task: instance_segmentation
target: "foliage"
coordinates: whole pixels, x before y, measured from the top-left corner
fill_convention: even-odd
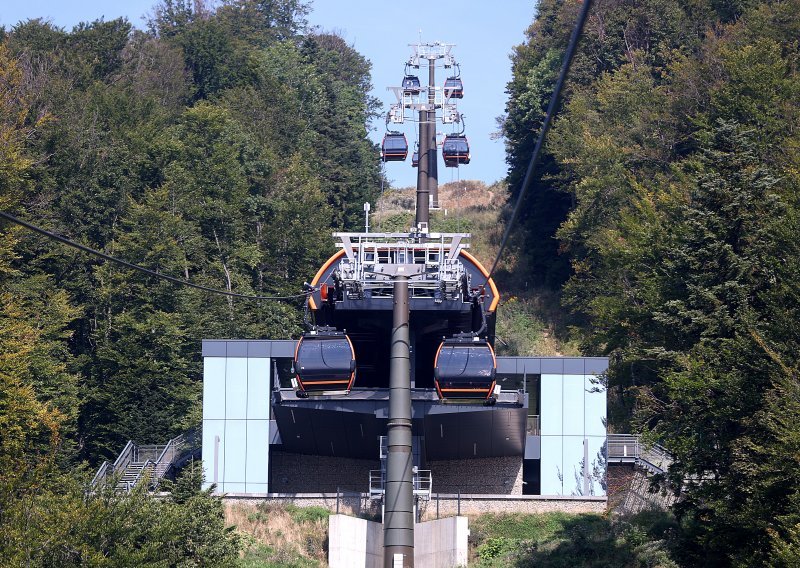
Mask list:
[[[240,537],[225,526],[221,500],[198,488],[184,499],[161,499],[146,492],[142,485],[130,494],[116,494],[112,485],[97,489],[91,493],[86,493],[84,479],[66,474],[51,473],[51,477],[38,479],[34,491],[22,495],[3,509],[3,516],[0,525],[0,558],[4,565],[51,566],[232,566],[239,557]]]
[[[336,35],[306,33],[307,3],[296,1],[233,0],[216,5],[166,0],[155,6],[149,31],[133,30],[125,19],[84,23],[69,32],[37,19],[15,25],[0,46],[0,72],[4,75],[0,116],[0,199],[6,208],[75,240],[167,274],[246,295],[293,295],[331,253],[330,230],[361,222],[361,205],[378,190],[379,160],[364,128],[377,109],[370,96],[369,62]],[[299,303],[251,302],[213,296],[118,270],[31,234],[21,233],[1,250],[9,271],[2,290],[19,298],[14,307],[25,321],[36,313],[42,340],[35,344],[29,382],[39,398],[64,414],[61,439],[72,460],[111,458],[130,437],[141,443],[161,443],[199,421],[200,359],[196,341],[204,337],[286,337],[300,330]]]
[[[543,280],[560,270],[565,259],[571,263],[571,275],[562,292],[565,303],[579,318],[583,352],[609,355],[610,423],[618,431],[640,430],[676,454],[669,476],[672,486],[685,488],[674,508],[680,527],[675,559],[686,565],[722,566],[790,563],[796,541],[796,448],[797,328],[788,323],[797,319],[798,247],[787,231],[797,231],[800,179],[797,17],[787,15],[799,7],[797,2],[607,2],[595,3],[577,55],[560,116],[555,122],[534,188],[534,213],[524,218],[528,233],[538,238],[556,235],[560,257],[533,248],[533,264]],[[560,51],[576,8],[572,4],[543,1],[526,43],[515,52],[506,129],[513,192],[525,164],[548,91],[546,80],[553,49]],[[569,196],[569,208],[541,207],[547,194]],[[550,226],[539,221],[536,216],[548,216]]]
[[[485,542],[478,546],[477,551],[478,558],[482,560],[490,560],[497,558],[506,553],[512,548],[514,541],[507,537],[499,536],[501,537],[490,537]]]
[[[473,520],[470,539],[478,558],[477,566],[545,566],[549,567],[594,566],[677,568],[677,564],[671,559],[671,536],[675,528],[675,520],[662,513],[643,513],[627,519],[610,520],[596,515],[570,515],[558,513],[528,515],[518,514],[487,514]]]
[[[263,503],[256,506],[248,505],[230,505],[226,512],[228,522],[236,526],[237,531],[248,542],[240,566],[286,566],[309,567],[323,565],[327,555],[327,535],[329,510],[319,507],[299,507],[292,505],[279,505]]]
[[[370,96],[369,62],[338,36],[307,31],[308,4],[298,0],[231,0],[219,3],[164,0],[155,5],[148,31],[136,30],[124,19],[81,23],[69,32],[38,19],[21,22],[0,34],[0,208],[104,252],[195,283],[247,295],[294,295],[331,253],[330,232],[360,224],[362,202],[375,198],[380,180],[378,152],[367,136],[368,122],[378,110]],[[142,444],[162,443],[200,422],[201,364],[198,341],[205,337],[288,337],[300,331],[300,302],[256,302],[219,297],[120,270],[37,235],[0,225],[0,505],[0,565],[217,566],[235,564],[239,538],[224,527],[220,501],[199,490],[197,475],[176,481],[172,499],[158,500],[139,492],[127,498],[104,492],[85,496],[82,461],[94,465],[117,454],[128,438]]]
[[[300,524],[306,522],[322,521],[327,522],[331,512],[325,508],[317,506],[305,507],[299,507],[289,504],[285,508],[295,522]]]

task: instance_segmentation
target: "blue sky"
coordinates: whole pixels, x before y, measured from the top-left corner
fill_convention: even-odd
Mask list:
[[[490,139],[496,128],[495,117],[504,114],[506,98],[505,87],[511,76],[509,56],[514,46],[520,44],[535,12],[535,0],[518,0],[442,2],[407,0],[400,3],[357,0],[313,0],[309,22],[323,30],[337,32],[372,62],[373,94],[388,106],[395,98],[385,87],[399,85],[403,75],[404,64],[412,51],[407,44],[419,42],[420,36],[424,42],[439,41],[456,44],[453,53],[461,66],[465,97],[459,104],[459,111],[464,114],[472,157],[471,163],[457,169],[444,167],[440,157],[439,178],[441,183],[459,179],[479,179],[490,183],[504,177],[507,169],[503,141]],[[40,17],[49,19],[56,25],[70,29],[78,22],[127,16],[135,27],[145,28],[146,14],[152,10],[155,0],[129,0],[122,2],[91,0],[6,0],[0,11],[0,24],[9,27],[24,19]],[[410,158],[405,163],[386,163],[387,174],[396,186],[411,186],[416,184],[416,170],[410,167]],[[371,136],[377,141],[382,138],[385,126],[380,121]],[[407,123],[402,127],[410,141],[415,139],[413,123]],[[451,128],[438,125],[439,132],[449,132]],[[443,78],[444,70],[438,70],[437,78]]]

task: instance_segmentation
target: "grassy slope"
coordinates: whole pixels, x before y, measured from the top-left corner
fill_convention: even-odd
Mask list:
[[[674,520],[665,513],[643,513],[626,520],[614,520],[598,515],[569,515],[560,513],[540,514],[542,515],[486,514],[471,520],[470,553],[470,565],[482,568],[519,567],[562,568],[639,568],[678,568],[667,553],[668,539],[675,526]]]
[[[513,267],[516,260],[510,250],[506,249],[497,271],[511,276],[497,281],[501,296],[501,305],[498,310],[497,327],[497,352],[502,355],[578,355],[578,345],[569,338],[568,322],[555,291],[529,289],[524,282],[516,282]],[[440,210],[431,213],[431,230],[441,232],[471,232],[470,251],[489,269],[496,256],[505,226],[507,187],[502,182],[489,186],[477,181],[461,181],[441,185],[439,189]],[[370,223],[376,231],[407,230],[414,222],[415,191],[412,187],[387,191],[377,203]]]
[[[521,567],[568,568],[596,568],[605,567],[628,568],[677,568],[668,555],[669,538],[677,525],[667,513],[654,512],[641,514],[625,520],[612,520],[604,516],[555,513],[534,515],[512,514],[485,514],[470,519],[470,565],[480,568]],[[239,568],[321,568],[326,566],[328,510],[317,507],[301,508],[270,505],[234,504],[226,508],[226,521],[246,537],[247,546],[239,563]]]
[[[318,507],[299,508],[292,506],[277,506],[269,504],[252,505],[248,504],[228,504],[226,508],[226,524],[235,526],[237,530],[245,536],[246,547],[239,564],[240,568],[310,568],[326,566],[327,552],[328,510]]]

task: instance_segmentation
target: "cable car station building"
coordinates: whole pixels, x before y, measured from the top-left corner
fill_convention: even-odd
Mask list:
[[[467,519],[461,516],[422,522],[419,501],[444,494],[470,495],[517,496],[578,496],[593,501],[606,495],[606,392],[599,378],[609,366],[606,358],[496,357],[495,322],[500,295],[491,275],[468,251],[468,234],[430,232],[429,207],[438,207],[437,123],[462,127],[441,141],[443,165],[456,168],[469,163],[471,156],[458,103],[464,93],[459,67],[451,53],[452,44],[415,44],[401,87],[390,87],[397,99],[388,112],[381,155],[384,162],[405,162],[409,148],[404,132],[389,129],[410,120],[419,126],[412,164],[417,170],[416,221],[407,233],[369,233],[368,216],[364,233],[336,233],[338,251],[318,271],[307,289],[305,332],[297,341],[276,339],[256,341],[210,340],[203,341],[204,375],[202,452],[205,483],[228,495],[259,496],[306,493],[333,493],[356,492],[381,502],[382,530],[362,518],[331,516],[329,540],[330,566],[377,565],[387,567],[448,566],[466,564]],[[439,87],[435,75],[437,64],[456,71]],[[427,66],[428,86],[408,71]],[[498,257],[511,229],[508,225]]]
[[[204,340],[203,459],[206,485],[216,484],[218,492],[256,496],[274,493],[326,493],[354,491],[381,497],[385,482],[386,434],[390,416],[390,369],[394,271],[399,265],[411,276],[408,292],[411,420],[415,493],[578,496],[605,496],[606,392],[598,378],[607,370],[607,358],[551,357],[494,357],[494,315],[499,301],[498,291],[482,265],[466,251],[465,234],[427,234],[425,239],[409,238],[409,234],[341,233],[338,252],[317,272],[308,302],[319,331],[304,334],[300,342],[292,340]],[[346,376],[327,385],[314,379],[299,385],[302,368],[313,368],[315,378],[324,377],[326,367],[342,364]]]

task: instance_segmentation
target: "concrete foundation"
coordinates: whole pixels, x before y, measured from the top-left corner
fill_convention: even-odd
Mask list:
[[[458,515],[471,516],[487,513],[511,513],[534,514],[553,512],[562,512],[572,514],[586,513],[603,514],[607,511],[607,497],[556,496],[552,497],[541,496],[517,495],[501,496],[497,495],[453,494],[434,494],[430,501],[420,501],[419,506],[420,517],[425,521]],[[266,502],[281,504],[290,504],[300,507],[318,506],[326,508],[333,513],[339,512],[374,519],[380,519],[381,509],[379,500],[370,500],[368,494],[350,493],[336,495],[335,493],[315,494],[269,494],[257,495],[228,493],[222,498],[226,502],[246,503],[255,505]]]
[[[517,495],[500,496],[496,495],[473,495],[433,494],[430,501],[420,503],[420,515],[423,520],[433,519],[458,515],[473,516],[489,513],[504,513],[537,514],[553,512],[561,512],[571,514],[580,514],[584,513],[605,514],[607,501],[605,497],[559,496],[547,497],[543,496]]]
[[[381,523],[340,514],[329,516],[329,536],[328,561],[330,568],[383,568],[383,527]]]
[[[381,523],[342,515],[332,515],[329,519],[329,568],[383,568],[383,527]],[[415,566],[427,568],[450,568],[467,565],[468,553],[468,519],[464,517],[451,517],[449,518],[414,524],[414,560]]]
[[[416,567],[449,568],[467,566],[468,554],[468,541],[469,533],[467,517],[459,516],[419,523],[415,525],[414,544],[414,559]]]

